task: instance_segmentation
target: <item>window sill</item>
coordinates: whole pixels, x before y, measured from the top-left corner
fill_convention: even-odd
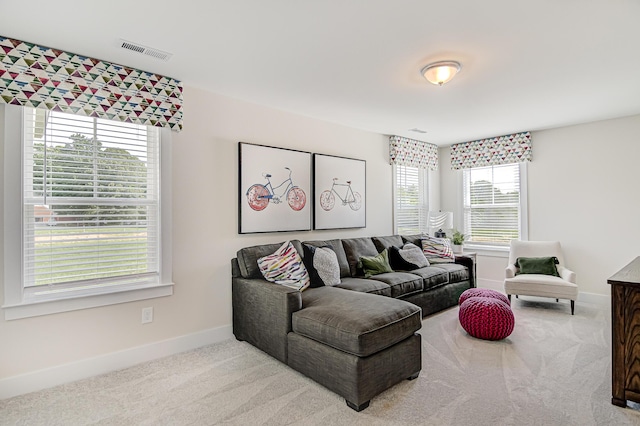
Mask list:
[[[113,291],[109,293],[67,297],[67,298],[51,300],[36,300],[24,301],[20,303],[1,306],[3,308],[5,321],[52,314],[116,304],[161,297],[169,296],[173,294],[173,283],[148,286],[129,287],[125,289]]]
[[[509,247],[504,247],[492,246],[476,244],[464,244],[464,250],[476,253],[478,257],[479,256],[496,257],[504,258],[508,258],[509,254]]]

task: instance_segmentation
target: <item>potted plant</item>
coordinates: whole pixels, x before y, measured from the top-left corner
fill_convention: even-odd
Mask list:
[[[463,248],[462,246],[463,244],[466,236],[456,229],[453,230],[452,239],[453,249],[454,253],[463,253]]]

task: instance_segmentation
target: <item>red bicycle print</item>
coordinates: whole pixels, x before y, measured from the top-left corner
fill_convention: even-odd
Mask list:
[[[333,178],[333,184],[330,190],[323,191],[320,196],[320,206],[326,211],[332,210],[335,204],[335,196],[336,194],[341,201],[343,206],[348,205],[352,210],[356,211],[360,209],[362,203],[361,196],[358,192],[354,192],[351,187],[351,181],[347,181],[343,184],[337,182],[338,178]],[[336,190],[336,187],[347,187],[344,191],[344,197]]]
[[[302,189],[293,184],[291,176],[292,172],[290,168],[286,167],[284,168],[289,171],[289,177],[283,181],[280,185],[274,187],[269,179],[273,176],[268,173],[261,174],[267,181],[266,185],[260,184],[255,184],[250,187],[246,194],[248,203],[251,208],[256,211],[263,211],[271,201],[276,205],[283,201],[283,196],[285,196],[288,204],[293,211],[300,211],[306,206],[306,194]]]

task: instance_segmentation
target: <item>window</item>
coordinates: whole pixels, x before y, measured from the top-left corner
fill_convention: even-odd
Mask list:
[[[463,170],[463,213],[464,233],[467,237],[467,242],[472,245],[497,246],[508,246],[511,239],[525,239],[526,225],[526,198],[525,189],[526,163],[511,164],[474,168]]]
[[[21,107],[22,121],[21,191],[20,196],[21,248],[19,267],[8,286],[20,287],[5,298],[6,317],[13,317],[14,307],[120,293],[130,293],[90,303],[94,306],[172,294],[171,286],[163,284],[170,280],[170,269],[163,261],[163,246],[170,228],[162,224],[161,181],[161,132],[158,128],[49,111]],[[49,306],[44,313],[70,310],[69,306],[60,308]],[[5,212],[5,225],[15,217],[15,212]],[[5,150],[13,141],[5,135]],[[32,315],[18,312],[16,317]],[[5,107],[8,114],[15,107]],[[5,172],[5,188],[9,185]]]
[[[396,233],[401,234],[415,234],[427,232],[428,192],[428,170],[420,168],[394,165],[394,172],[395,180],[394,184],[395,200],[394,216]]]

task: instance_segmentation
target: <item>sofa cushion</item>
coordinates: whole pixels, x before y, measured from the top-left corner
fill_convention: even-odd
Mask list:
[[[273,253],[280,248],[283,244],[282,242],[275,244],[267,244],[254,246],[243,248],[237,252],[237,258],[241,276],[244,278],[261,278],[263,277],[257,263],[258,258],[264,257]],[[296,240],[291,240],[291,242],[300,255],[303,251],[300,241]]]
[[[417,275],[421,277],[423,281],[423,289],[426,290],[445,284],[449,282],[449,272],[441,267],[443,265],[439,263],[438,267],[432,266],[427,267],[414,270],[411,271],[411,274]]]
[[[350,275],[353,277],[364,276],[364,273],[359,265],[360,258],[363,256],[376,256],[378,252],[371,238],[367,237],[361,237],[363,238],[342,239],[342,242],[349,266],[350,270]]]
[[[391,272],[372,276],[368,279],[381,281],[388,285],[391,289],[391,297],[396,298],[419,292],[423,290],[423,278],[412,273],[402,272]]]
[[[457,282],[468,280],[470,279],[469,269],[463,265],[451,263],[442,263],[435,266],[438,268],[443,269],[447,271],[449,275],[448,281],[452,283]]]
[[[388,297],[391,297],[391,289],[389,285],[378,280],[359,278],[346,277],[341,279],[341,283],[335,286],[341,288],[353,291],[380,295]]]
[[[310,287],[320,287],[325,285],[332,286],[340,283],[340,271],[337,256],[331,247],[318,247],[303,243],[303,250],[304,254],[303,261],[306,268],[309,273],[311,283]]]
[[[383,250],[375,256],[362,256],[360,259],[361,266],[366,278],[379,274],[383,273],[394,272],[389,263],[388,252],[387,248]]]
[[[323,240],[305,241],[304,244],[312,245],[318,247],[323,246],[327,246],[332,248],[336,254],[338,261],[340,269],[340,277],[342,278],[350,276],[350,270],[346,255],[342,243],[341,239],[333,239],[331,240]]]
[[[402,237],[398,235],[391,235],[393,236],[373,237],[372,236],[372,240],[378,252],[382,252],[385,249],[395,246],[402,246],[403,242]]]
[[[411,235],[402,235],[402,239],[404,243],[411,243],[419,247],[422,247],[421,239],[425,237],[425,234],[413,234]]]
[[[258,259],[257,262],[259,269],[266,280],[274,283],[283,285],[303,291],[310,285],[310,280],[309,275],[300,255],[291,242],[287,241],[273,253]]]
[[[421,326],[421,309],[417,306],[405,301],[352,291],[334,287],[322,287],[308,290],[302,294],[303,308],[292,315],[292,328],[294,332],[348,353],[361,357],[376,353],[401,341],[414,334]]]

